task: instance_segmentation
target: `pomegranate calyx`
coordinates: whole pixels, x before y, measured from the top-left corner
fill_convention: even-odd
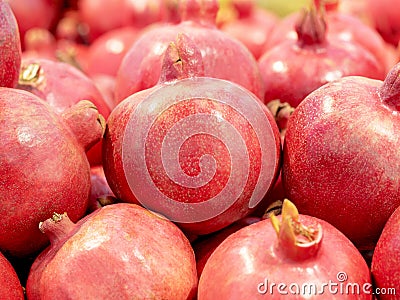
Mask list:
[[[39,87],[44,81],[45,78],[43,69],[42,68],[39,63],[31,63],[27,65],[22,65],[19,77],[18,84],[24,86],[29,86],[35,88]]]
[[[159,83],[164,83],[188,78],[204,76],[204,67],[200,50],[188,36],[182,33],[179,33],[175,42],[171,42],[168,46],[165,53]]]
[[[311,5],[310,10],[303,10],[298,21],[296,22],[295,27],[296,32],[298,37],[298,45],[301,47],[308,45],[312,45],[323,44],[326,40],[326,22],[322,11],[315,8],[315,5]]]
[[[51,218],[39,223],[39,230],[43,233],[47,235],[50,240],[51,244],[55,244],[67,237],[68,233],[69,233],[74,229],[75,225],[69,218],[66,212],[61,214],[54,212]]]
[[[396,111],[400,111],[400,63],[397,63],[390,71],[383,82],[382,86],[378,89],[378,93],[382,100],[384,104],[386,104],[391,109]]]
[[[311,226],[306,226],[299,221],[299,214],[297,209],[294,204],[287,199],[284,199],[282,207],[281,221],[273,214],[269,215],[272,225],[276,232],[278,237],[278,247],[285,255],[293,259],[300,260],[310,258],[316,254],[322,241],[322,227],[318,223],[316,228]]]
[[[103,136],[105,132],[106,126],[106,121],[104,117],[99,113],[97,108],[91,101],[87,100],[82,100],[68,109],[62,114],[62,116],[74,134],[80,145],[87,151],[95,144],[100,141]]]
[[[270,204],[265,211],[262,217],[262,219],[269,219],[271,216],[272,215],[276,216],[281,214],[282,210],[282,203],[284,203],[280,200],[277,200]]]
[[[291,106],[288,102],[282,102],[278,99],[270,101],[267,105],[267,107],[271,112],[274,117],[275,120],[281,133],[285,133],[283,132],[286,131],[288,121],[293,112],[294,112],[295,108]]]

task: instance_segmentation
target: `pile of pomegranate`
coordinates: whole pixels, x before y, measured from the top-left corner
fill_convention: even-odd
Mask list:
[[[400,0],[309,0],[300,11],[262,0],[0,0],[0,216],[2,227],[0,238],[0,299],[142,299],[191,300],[222,299],[400,299],[400,9]]]

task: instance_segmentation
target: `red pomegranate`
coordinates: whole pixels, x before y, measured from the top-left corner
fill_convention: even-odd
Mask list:
[[[18,82],[19,71],[21,63],[21,49],[20,36],[18,30],[18,25],[15,17],[7,1],[3,0],[0,0],[0,74],[0,87],[7,87],[12,88],[16,86]]]
[[[182,232],[170,221],[134,204],[121,203],[106,206],[94,212],[74,225],[66,214],[56,214],[39,225],[41,231],[47,235],[51,242],[50,246],[40,254],[33,264],[28,279],[26,289],[28,299],[142,299],[191,300],[197,286],[197,278],[194,254],[189,242]]]
[[[15,300],[24,300],[24,293],[21,284],[17,275],[13,267],[3,254],[2,255],[0,251],[0,294],[2,299]]]
[[[371,270],[375,285],[381,292],[379,298],[383,300],[388,299],[396,299],[400,286],[399,266],[400,258],[400,208],[397,208],[386,223],[381,235],[373,252]]]
[[[95,104],[100,114],[106,118],[109,116],[111,109],[94,82],[86,75],[75,67],[63,62],[52,61],[38,58],[22,62],[21,73],[18,87],[31,92],[40,97],[50,104],[58,113],[62,113],[68,108],[82,100],[88,100]],[[99,142],[93,148],[89,150],[88,154],[89,162],[93,165],[97,165],[101,164],[101,143]]]
[[[44,247],[48,241],[40,232],[37,226],[40,221],[50,216],[55,211],[64,211],[68,212],[72,220],[76,221],[84,215],[88,204],[90,189],[90,170],[85,151],[101,138],[105,125],[104,121],[93,104],[88,101],[82,101],[65,111],[63,115],[59,115],[43,100],[28,92],[16,89],[0,88],[0,119],[3,127],[0,133],[0,179],[0,192],[1,196],[0,216],[2,223],[2,233],[0,237],[0,248],[3,253],[21,257],[32,254]]]
[[[139,203],[166,216],[181,226],[187,232],[194,234],[205,234],[218,230],[251,213],[274,183],[280,168],[280,141],[278,129],[271,114],[263,103],[249,91],[235,83],[210,77],[201,77],[202,59],[200,51],[186,35],[180,34],[176,43],[171,43],[165,53],[162,74],[157,86],[132,95],[119,104],[110,115],[103,145],[103,163],[106,176],[111,188],[117,197],[126,202]]]
[[[282,215],[278,217],[271,215],[271,219],[263,220],[242,228],[229,236],[216,248],[209,258],[200,277],[198,289],[198,300],[217,299],[283,299],[287,298],[298,299],[372,299],[371,280],[369,270],[362,256],[350,241],[337,229],[325,221],[306,215],[299,215],[295,206],[286,199],[283,203]]]
[[[345,76],[356,75],[379,79],[383,79],[385,75],[385,70],[371,53],[357,44],[334,39],[326,34],[326,23],[322,14],[312,8],[301,16],[296,26],[297,39],[284,41],[264,53],[260,58],[258,62],[265,86],[265,103],[279,98],[283,102],[288,102],[291,106],[295,107],[311,92],[324,84]]]
[[[344,233],[362,250],[372,250],[386,222],[395,209],[400,205],[399,189],[400,183],[400,165],[396,162],[399,160],[400,132],[399,106],[400,92],[400,62],[392,70],[383,82],[359,76],[348,76],[319,88],[306,97],[290,117],[285,137],[283,167],[283,181],[288,197],[305,213],[326,220]]]
[[[262,100],[264,94],[264,90],[261,76],[255,59],[246,47],[235,39],[231,38],[216,27],[215,21],[218,10],[218,4],[216,0],[182,0],[180,4],[181,23],[175,25],[169,24],[158,26],[143,33],[126,54],[117,73],[115,95],[117,102],[121,101],[133,93],[155,86],[160,76],[164,52],[170,42],[175,40],[177,34],[183,33],[189,36],[201,51],[204,67],[204,76],[213,77],[232,81],[242,86],[252,92]]]

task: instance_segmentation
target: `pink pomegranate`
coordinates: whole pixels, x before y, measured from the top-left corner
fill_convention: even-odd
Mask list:
[[[24,38],[26,31],[32,28],[37,27],[48,29],[50,29],[54,26],[58,19],[61,11],[62,4],[62,0],[7,0],[11,7],[15,15],[18,22],[20,34],[22,39]]]
[[[7,1],[3,0],[0,0],[0,74],[0,87],[8,87],[12,88],[16,86],[18,82],[19,71],[21,63],[21,49],[20,36],[18,30],[18,25],[15,17]]]
[[[215,21],[218,10],[218,4],[216,0],[182,0],[180,4],[180,12],[182,21],[176,25],[167,24],[145,31],[134,44],[125,56],[117,73],[115,96],[117,101],[121,101],[133,93],[155,86],[160,76],[164,52],[170,42],[175,40],[177,34],[183,33],[189,36],[201,51],[204,67],[204,75],[232,81],[242,86],[252,92],[262,100],[264,94],[264,90],[261,76],[255,59],[242,43],[230,37],[216,28]]]
[[[116,76],[120,65],[123,58],[134,42],[139,34],[139,30],[129,26],[108,31],[93,41],[89,47],[86,73],[90,75],[99,74],[103,74],[112,76]]]
[[[75,224],[70,220],[66,214],[56,214],[39,225],[41,231],[47,235],[51,242],[50,246],[40,254],[32,266],[28,279],[26,288],[28,300],[43,299],[153,299],[190,300],[194,295],[197,284],[196,266],[194,254],[189,242],[182,232],[171,222],[137,205],[123,203],[106,206],[94,212]]]
[[[2,299],[15,300],[24,300],[24,293],[21,284],[17,275],[13,267],[3,254],[0,253],[0,294]]]
[[[258,7],[255,0],[236,0],[232,2],[238,13],[238,17],[231,21],[222,24],[220,28],[222,31],[243,43],[250,51],[257,60],[263,53],[263,51],[271,31],[278,22],[278,17],[272,13],[264,9]]]
[[[286,199],[283,203],[282,215],[278,217],[271,215],[270,219],[263,220],[242,228],[229,236],[216,248],[209,258],[200,277],[198,289],[198,300],[217,299],[283,299],[287,298],[294,299],[339,299],[372,299],[371,280],[369,270],[362,256],[350,241],[337,229],[325,221],[306,215],[300,215],[294,205]]]
[[[249,91],[235,83],[210,77],[200,77],[203,65],[200,51],[186,35],[180,34],[176,43],[170,43],[164,56],[164,63],[159,84],[152,88],[133,94],[118,105],[110,115],[103,145],[103,163],[106,176],[111,188],[117,197],[126,202],[139,203],[166,216],[178,224],[187,232],[193,234],[205,234],[218,230],[251,213],[274,183],[280,168],[280,141],[278,129],[271,114],[263,103]]]
[[[2,221],[2,233],[0,237],[0,248],[4,253],[21,257],[35,253],[44,247],[48,241],[39,231],[37,225],[39,221],[48,218],[55,211],[64,211],[68,212],[72,220],[76,221],[84,215],[89,201],[90,185],[90,170],[85,151],[101,138],[105,125],[104,121],[93,104],[88,101],[82,101],[59,115],[45,102],[31,93],[16,89],[0,88],[0,119],[2,123],[0,151],[0,192],[2,196],[2,204],[0,208],[0,217]]]
[[[92,40],[105,33],[110,30],[126,26],[132,26],[139,29],[158,21],[160,21],[162,17],[162,10],[163,0],[144,0],[140,1],[124,0],[115,0],[111,1],[107,0],[79,0],[78,3],[79,12],[81,16],[82,22],[86,23],[90,31],[90,35]]]
[[[373,249],[387,220],[400,203],[399,193],[400,179],[398,175],[400,171],[399,161],[400,131],[399,106],[400,92],[400,64],[396,64],[383,82],[359,76],[348,76],[319,88],[306,97],[290,117],[285,137],[283,168],[283,181],[288,197],[305,213],[326,220],[344,233],[362,250]]]
[[[400,286],[399,267],[398,269],[400,258],[400,237],[399,233],[400,223],[400,209],[397,208],[386,223],[381,235],[373,252],[371,270],[375,285],[381,292],[379,299],[385,300],[386,299],[397,299]]]
[[[108,119],[111,109],[110,108],[95,84],[91,79],[78,69],[66,63],[53,61],[45,59],[31,59],[33,60],[23,61],[21,69],[21,74],[18,87],[31,92],[40,97],[50,104],[58,113],[62,113],[68,108],[82,100],[88,100],[95,104],[101,115]],[[99,141],[88,153],[88,157],[91,165],[97,165],[101,164],[101,144]]]
[[[326,35],[326,24],[322,14],[311,8],[298,21],[296,27],[297,39],[283,42],[265,52],[258,61],[260,70],[263,77],[265,88],[265,103],[279,98],[283,102],[288,102],[291,106],[295,107],[311,92],[324,84],[345,76],[356,75],[379,79],[383,79],[385,75],[385,70],[371,53],[357,44],[334,39]]]

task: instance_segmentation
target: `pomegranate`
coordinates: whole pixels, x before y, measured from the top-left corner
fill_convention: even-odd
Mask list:
[[[18,25],[14,15],[7,1],[3,0],[0,0],[0,87],[8,87],[12,88],[16,86],[18,82],[19,71],[21,63],[21,47],[20,38],[18,30]]]
[[[373,252],[371,270],[375,285],[381,292],[379,298],[383,300],[388,299],[396,299],[400,286],[399,266],[400,256],[400,237],[399,233],[400,215],[400,210],[398,207],[391,216],[385,225],[381,235]]]
[[[61,115],[57,115],[51,107],[41,99],[26,91],[8,88],[0,88],[0,118],[2,126],[0,133],[0,179],[0,190],[2,202],[0,209],[0,217],[2,221],[2,233],[0,237],[0,250],[12,256],[27,256],[34,253],[44,247],[48,241],[40,232],[37,227],[39,221],[49,217],[55,211],[67,211],[72,220],[76,221],[84,215],[88,204],[90,189],[90,168],[84,151],[100,139],[105,126],[104,120],[98,113],[97,109],[88,101],[79,102]]]
[[[371,281],[368,267],[359,252],[349,240],[337,229],[325,221],[306,215],[300,215],[294,205],[286,199],[283,203],[282,215],[278,217],[271,215],[270,219],[263,220],[243,228],[232,234],[221,243],[210,256],[204,268],[199,281],[198,292],[198,300],[217,299],[283,299],[289,296],[295,299],[337,299],[339,294],[341,299],[371,299]]]
[[[20,34],[23,41],[26,31],[35,27],[39,27],[47,29],[51,29],[53,25],[54,26],[58,19],[61,11],[62,1],[60,0],[7,0],[11,7],[13,11],[18,22]]]
[[[400,2],[399,0],[380,0],[382,1],[366,0],[367,5],[366,6],[373,25],[385,40],[386,41],[396,47],[400,41],[400,13],[398,9]]]
[[[117,74],[115,95],[118,102],[136,92],[152,87],[157,84],[161,70],[164,52],[170,42],[175,40],[176,34],[183,33],[191,37],[201,52],[204,66],[204,72],[205,76],[229,80],[243,86],[262,100],[264,93],[262,79],[255,59],[246,47],[235,39],[231,38],[216,27],[215,21],[218,10],[218,4],[216,0],[181,0],[180,5],[180,13],[182,21],[177,25],[166,24],[162,27],[158,26],[143,33],[133,45],[123,59]]]
[[[278,17],[272,13],[258,7],[255,0],[236,0],[232,2],[238,13],[238,17],[236,19],[221,25],[220,29],[224,32],[243,43],[250,51],[257,60],[263,53],[263,50],[270,34],[273,28],[278,22]]]
[[[18,277],[13,267],[3,254],[0,253],[0,294],[2,299],[15,300],[24,300],[24,295],[22,287]]]
[[[348,76],[319,88],[306,97],[290,117],[285,137],[283,168],[283,181],[288,197],[305,213],[326,220],[344,233],[362,250],[373,249],[388,218],[400,204],[399,190],[400,184],[400,167],[397,162],[400,158],[397,150],[400,142],[399,96],[400,90],[400,64],[396,64],[383,82],[359,76]]]
[[[95,104],[101,115],[107,118],[111,110],[93,81],[82,72],[67,63],[59,62],[39,58],[26,61],[23,60],[19,82],[19,88],[29,91],[35,94],[45,100],[59,113],[65,112],[65,110],[81,100],[88,100]],[[91,165],[97,165],[101,164],[101,141],[93,147],[94,148],[89,150],[88,155]]]
[[[199,278],[208,259],[213,252],[228,236],[242,228],[249,225],[254,223],[260,221],[261,219],[257,217],[246,217],[237,221],[225,228],[217,232],[208,235],[202,236],[194,241],[192,244],[196,259],[197,273]]]
[[[103,145],[103,162],[105,174],[112,190],[119,199],[128,202],[139,203],[166,216],[177,223],[186,232],[193,234],[205,234],[218,230],[251,213],[274,183],[280,168],[280,141],[278,129],[271,114],[263,103],[249,91],[235,83],[210,77],[196,77],[202,75],[202,57],[200,51],[186,35],[179,34],[176,43],[170,43],[164,56],[164,64],[158,86],[131,95],[119,104],[110,115]]]
[[[90,75],[99,74],[104,74],[114,76],[116,76],[118,69],[123,58],[139,34],[140,31],[130,26],[111,30],[97,38],[89,47],[87,60],[88,58],[86,73]]]
[[[397,62],[397,58],[393,53],[392,47],[385,42],[378,32],[366,24],[361,20],[355,16],[341,11],[332,9],[326,13],[322,12],[326,21],[326,34],[329,41],[333,39],[338,39],[345,42],[356,43],[367,50],[376,57],[380,65],[384,68],[386,72]],[[273,29],[264,48],[264,52],[265,52],[285,40],[297,40],[297,34],[294,26],[300,17],[299,12],[296,12],[282,19]]]
[[[189,242],[182,232],[171,222],[135,204],[120,203],[106,206],[94,212],[74,225],[66,214],[56,214],[39,225],[40,230],[50,238],[51,245],[41,253],[33,264],[28,279],[26,288],[28,300],[43,299],[163,299],[180,300],[191,299],[197,286],[197,278],[194,254]]]
[[[37,27],[29,29],[25,34],[24,39],[25,50],[22,54],[22,60],[25,61],[30,60],[28,59],[44,58],[51,60],[56,60],[57,42],[55,37],[48,29]]]
[[[288,40],[279,44],[263,54],[259,60],[259,67],[264,80],[265,90],[265,103],[279,98],[282,102],[288,102],[291,106],[295,107],[312,91],[326,83],[348,75],[358,75],[383,80],[385,73],[384,69],[370,52],[354,43],[345,42],[335,39],[328,39],[326,32],[326,24],[323,16],[312,7],[309,11],[305,12],[296,24],[297,40]]]
[[[136,28],[142,28],[153,23],[161,20],[163,8],[163,0],[145,0],[141,1],[123,0],[115,0],[111,1],[107,0],[78,0],[78,10],[81,16],[82,22],[87,24],[90,31],[90,35],[92,40],[110,30],[126,26],[132,26]]]

